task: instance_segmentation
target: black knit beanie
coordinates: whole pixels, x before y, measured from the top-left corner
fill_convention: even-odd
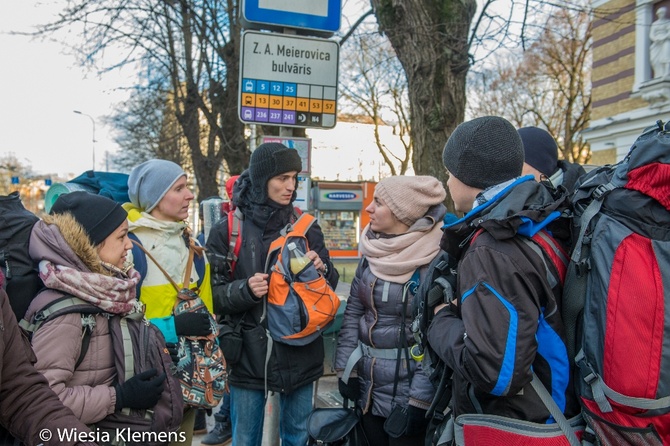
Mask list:
[[[81,191],[70,192],[59,196],[50,211],[50,215],[69,213],[84,229],[93,245],[98,245],[107,238],[110,234],[116,230],[127,217],[127,213],[120,204],[106,197],[99,195]]]
[[[545,130],[537,127],[525,127],[517,130],[522,140],[525,154],[525,162],[549,178],[557,169],[558,157],[558,149],[557,144],[553,137]]]
[[[523,145],[520,137],[513,125],[503,118],[495,116],[485,116],[460,124],[454,131],[445,145],[442,156],[443,162],[449,173],[465,184],[480,189],[485,189],[489,187],[520,176],[523,167],[524,157]]]
[[[249,167],[249,173],[251,184],[256,194],[260,194],[265,199],[267,199],[267,182],[273,177],[288,172],[293,171],[302,172],[302,161],[296,149],[289,148],[279,143],[264,143],[259,146],[252,152]]]

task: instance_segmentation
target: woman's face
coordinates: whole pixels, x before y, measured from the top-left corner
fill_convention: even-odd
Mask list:
[[[132,243],[128,236],[128,224],[127,220],[124,220],[119,227],[118,227],[97,246],[98,254],[101,260],[107,263],[115,265],[119,268],[123,268],[128,252],[132,247]]]
[[[390,209],[381,198],[375,196],[370,204],[366,207],[365,211],[368,212],[370,219],[370,227],[373,231],[388,234],[404,234],[409,228],[409,227],[397,219]]]
[[[149,213],[156,219],[164,221],[173,221],[175,222],[187,220],[188,218],[190,203],[194,198],[194,194],[188,188],[186,176],[181,176],[164,196],[155,208]]]
[[[271,178],[267,184],[267,189],[268,197],[273,201],[281,205],[286,205],[290,204],[293,194],[296,189],[298,171],[290,171]]]

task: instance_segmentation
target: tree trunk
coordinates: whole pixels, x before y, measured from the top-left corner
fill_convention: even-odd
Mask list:
[[[470,25],[476,9],[476,0],[371,0],[379,25],[380,31],[387,35],[406,73],[409,89],[411,124],[410,134],[413,142],[413,166],[416,174],[431,175],[446,183],[447,177],[442,161],[442,150],[450,134],[464,119],[466,98],[465,94],[466,76],[470,65],[468,40]],[[453,205],[448,197],[448,207],[453,211]]]
[[[229,40],[220,49],[218,53],[226,67],[226,86],[221,88],[222,92],[216,103],[220,117],[219,126],[221,130],[220,137],[220,151],[227,164],[230,175],[238,175],[248,167],[250,156],[249,148],[244,136],[245,132],[245,127],[238,115],[240,55],[241,29],[239,22],[235,19],[237,12],[234,2],[228,2],[228,15],[230,19],[230,27]]]

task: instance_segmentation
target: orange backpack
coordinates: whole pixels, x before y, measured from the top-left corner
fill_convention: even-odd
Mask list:
[[[281,235],[270,245],[265,269],[269,276],[269,290],[267,298],[267,323],[269,333],[275,341],[291,345],[305,345],[318,338],[333,321],[340,304],[339,298],[325,278],[315,267],[310,260],[297,274],[291,271],[290,264],[289,244],[293,243],[304,253],[309,251],[306,233],[315,221],[314,217],[309,214],[302,214],[295,223],[289,225],[281,231]]]

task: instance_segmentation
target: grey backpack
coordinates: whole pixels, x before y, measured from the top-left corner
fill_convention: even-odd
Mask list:
[[[143,313],[139,312],[124,316],[105,313],[99,308],[73,296],[65,296],[52,300],[41,310],[37,311],[30,322],[22,320],[20,325],[31,335],[44,323],[56,317],[71,313],[80,313],[82,317],[82,344],[81,353],[76,365],[78,367],[86,353],[95,321],[95,314],[105,314],[109,320],[109,327],[113,350],[117,381],[120,385],[135,375],[155,367],[159,374],[166,373],[163,390],[160,401],[151,410],[140,410],[124,408],[109,415],[94,425],[96,430],[108,432],[111,440],[121,440],[121,444],[163,445],[175,441],[179,441],[178,432],[183,416],[183,406],[180,382],[174,374],[175,368],[166,347],[164,338],[160,330],[144,318]]]

